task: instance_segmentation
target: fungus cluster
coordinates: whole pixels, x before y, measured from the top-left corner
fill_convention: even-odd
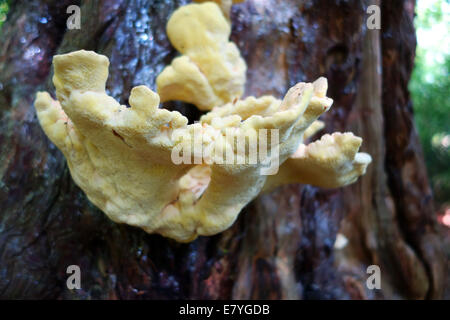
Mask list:
[[[173,100],[179,100],[192,103],[202,110],[209,110],[216,106],[220,106],[241,97],[244,92],[246,77],[246,63],[242,58],[236,45],[229,41],[231,26],[218,6],[213,2],[206,2],[202,4],[192,4],[181,7],[173,13],[167,24],[167,32],[170,42],[182,55],[174,59],[170,66],[166,67],[157,78],[157,91],[162,102]]]
[[[307,145],[303,144],[303,139],[312,135],[324,126],[317,118],[331,107],[332,100],[326,96],[327,80],[322,77],[312,83],[299,83],[290,89],[282,100],[270,96],[241,98],[245,82],[246,65],[235,45],[229,41],[230,23],[226,16],[226,6],[219,7],[215,2],[185,5],[174,12],[167,25],[170,42],[182,53],[157,78],[157,94],[145,86],[134,87],[131,91],[128,109],[105,92],[109,61],[105,56],[83,50],[53,57],[56,101],[47,92],[38,92],[35,102],[38,118],[45,133],[65,156],[73,179],[92,202],[114,221],[139,227],[150,233],[157,233],[181,242],[193,241],[198,235],[212,235],[223,231],[232,225],[242,208],[260,193],[286,183],[305,183],[325,187],[339,187],[355,182],[364,172],[371,159],[368,154],[358,152],[362,139],[350,133],[333,133]],[[159,101],[180,100],[192,103],[202,110],[209,110],[198,123],[188,124],[188,119],[178,112],[159,108]],[[247,153],[241,154],[236,151],[236,141],[241,138],[247,151],[253,140],[259,150],[263,144],[277,147],[277,153],[269,152],[255,162],[250,161]],[[261,130],[275,130],[277,134],[276,144],[260,137]],[[231,152],[234,162],[219,161],[211,150],[218,150],[224,153]],[[262,174],[262,170],[276,157],[277,168],[272,174]],[[181,149],[183,158],[194,160],[175,163],[172,156]],[[201,143],[202,157],[194,151],[197,143]]]

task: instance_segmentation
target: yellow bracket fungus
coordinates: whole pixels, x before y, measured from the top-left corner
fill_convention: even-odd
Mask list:
[[[246,79],[246,65],[236,45],[229,41],[231,26],[217,4],[212,2],[206,2],[201,4],[190,4],[179,8],[172,15],[167,24],[167,32],[169,39],[173,45],[182,55],[174,59],[170,66],[166,67],[157,78],[157,91],[162,102],[173,100],[179,100],[192,103],[202,110],[209,110],[213,107],[225,104],[241,97],[243,93]]]
[[[307,145],[303,144],[303,139],[310,137],[325,125],[316,119],[330,108],[332,100],[326,96],[327,80],[321,77],[313,83],[298,83],[287,92],[282,101],[271,96],[251,97],[236,101],[242,88],[227,96],[222,94],[229,88],[243,87],[242,72],[233,79],[233,73],[219,72],[209,64],[222,61],[224,65],[219,67],[229,71],[233,69],[223,57],[211,60],[200,52],[209,50],[219,56],[221,49],[231,47],[231,52],[241,71],[246,69],[235,46],[228,43],[229,27],[217,5],[213,3],[187,5],[189,11],[177,10],[169,22],[168,30],[172,33],[171,39],[185,55],[174,60],[171,66],[165,69],[158,79],[158,94],[144,86],[133,87],[129,99],[130,107],[123,106],[105,92],[109,61],[105,56],[83,50],[53,57],[56,101],[47,92],[39,92],[35,101],[38,119],[47,136],[64,154],[73,179],[92,202],[114,221],[139,227],[150,233],[157,233],[181,242],[193,241],[198,235],[212,235],[223,231],[232,225],[242,208],[259,194],[285,183],[305,183],[325,187],[337,187],[353,183],[365,171],[372,158],[367,154],[357,152],[363,140],[350,133],[333,133]],[[203,116],[198,123],[188,125],[188,119],[178,112],[172,112],[158,107],[161,95],[195,103],[199,107],[212,110]],[[196,38],[184,24],[201,28],[208,27],[211,38],[200,36]],[[195,73],[190,73],[190,67],[197,71],[202,82],[188,82]],[[251,150],[259,152],[257,161],[252,161]],[[198,100],[188,100],[188,94]],[[225,74],[222,80],[216,77]]]

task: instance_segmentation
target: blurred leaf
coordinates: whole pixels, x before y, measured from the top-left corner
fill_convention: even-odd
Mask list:
[[[420,41],[416,53],[415,66],[409,86],[411,93],[414,106],[415,118],[423,148],[426,162],[431,181],[438,201],[445,201],[450,199],[450,154],[449,149],[445,147],[444,138],[450,136],[450,99],[449,101],[450,79],[449,75],[450,67],[450,55],[445,50],[445,45],[442,46],[442,53],[443,61],[436,59],[430,61],[427,54],[428,50],[436,50],[436,48],[431,48],[421,47]],[[442,10],[445,1],[434,1],[426,10],[417,12],[417,16],[415,22],[417,30],[431,28],[434,24],[445,23],[445,16]]]
[[[7,15],[7,13],[9,10],[9,1],[7,0],[0,0],[0,27],[1,27],[3,23],[6,19]]]

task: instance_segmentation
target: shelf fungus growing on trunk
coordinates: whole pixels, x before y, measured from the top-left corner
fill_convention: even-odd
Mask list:
[[[158,233],[182,242],[191,241],[199,235],[213,235],[226,229],[234,222],[242,208],[261,192],[284,183],[301,182],[334,188],[354,182],[364,171],[370,160],[370,155],[356,153],[362,141],[350,133],[326,135],[320,141],[304,146],[302,142],[304,133],[319,116],[331,106],[332,101],[325,96],[327,82],[323,77],[312,83],[300,83],[289,90],[282,101],[270,96],[247,98],[215,108],[201,118],[199,123],[188,125],[188,119],[179,113],[158,108],[159,96],[144,85],[133,88],[129,98],[130,108],[120,104],[105,92],[109,61],[106,57],[89,51],[77,51],[68,54],[55,56],[53,60],[55,73],[53,80],[56,90],[57,101],[52,99],[48,93],[39,92],[35,104],[40,123],[47,135],[64,154],[74,181],[86,194],[90,200],[114,221],[140,227],[150,233]],[[243,137],[245,150],[250,150],[253,140],[259,152],[264,143],[271,151],[276,145],[278,152],[267,152],[255,162],[250,161],[251,152],[239,153],[235,146],[238,139]],[[272,163],[279,165],[272,175],[262,174],[262,170]],[[277,132],[277,140],[261,138],[261,132]],[[231,161],[221,161],[220,157],[231,153]],[[200,143],[200,154],[195,150]],[[186,161],[175,161],[180,157]]]
[[[169,19],[167,26],[167,32],[169,39],[173,45],[182,55],[174,59],[169,67],[168,65],[157,78],[157,91],[162,102],[173,100],[179,100],[192,103],[202,110],[209,110],[215,106],[219,106],[241,97],[243,93],[246,79],[246,64],[235,44],[229,41],[231,30],[231,25],[217,4],[212,2],[207,2],[199,4],[191,4],[178,8]]]

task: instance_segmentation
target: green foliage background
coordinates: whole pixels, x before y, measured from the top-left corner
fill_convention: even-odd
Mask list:
[[[415,121],[419,132],[428,171],[433,187],[436,200],[441,203],[450,201],[450,103],[449,96],[450,80],[449,76],[450,64],[450,57],[448,37],[450,33],[449,16],[450,1],[438,0],[418,0],[415,23],[418,34],[418,45],[416,53],[415,67],[409,87],[414,105]],[[421,37],[427,40],[421,42]]]
[[[6,15],[9,9],[8,0],[0,0],[0,27],[1,27],[3,23],[6,19]]]

